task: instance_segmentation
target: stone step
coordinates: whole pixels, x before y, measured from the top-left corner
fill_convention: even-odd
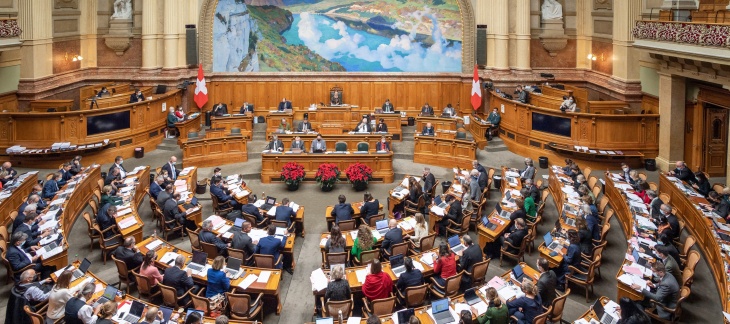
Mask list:
[[[164,144],[170,144],[177,145],[177,142],[178,138],[164,138],[162,142]],[[183,136],[187,136],[187,134],[186,134]]]
[[[170,151],[176,151],[180,150],[180,148],[177,144],[177,143],[172,144],[166,143],[163,142],[156,147],[157,150]]]

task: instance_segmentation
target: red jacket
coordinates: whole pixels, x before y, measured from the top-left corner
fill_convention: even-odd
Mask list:
[[[438,260],[434,264],[434,273],[440,273],[441,278],[446,279],[457,274],[456,267],[455,255],[452,253],[446,256],[440,256]]]
[[[371,301],[384,298],[390,297],[392,290],[393,283],[391,278],[386,272],[381,272],[377,274],[367,274],[365,282],[362,287],[363,294]]]

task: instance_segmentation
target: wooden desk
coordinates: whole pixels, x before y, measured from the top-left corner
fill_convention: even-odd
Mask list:
[[[562,97],[554,97],[544,94],[530,93],[529,102],[530,105],[536,106],[559,111],[563,101]]]
[[[593,320],[600,322],[600,318],[598,318],[595,312],[591,306],[581,317],[580,315],[579,319],[583,319],[589,322],[589,323]],[[598,298],[604,307],[610,300],[608,297],[602,296]]]
[[[344,106],[338,106],[334,107],[330,106],[318,106],[316,111],[310,112],[309,119],[314,125],[316,127],[322,124],[339,124],[343,128],[347,130],[351,129],[361,121],[363,117],[363,114],[358,107],[354,107],[348,105]]]
[[[240,128],[241,134],[245,139],[249,140],[252,138],[253,128],[253,117],[249,114],[245,115],[233,115],[226,117],[217,117],[211,116],[211,128],[216,129],[223,128],[225,133],[229,134],[232,128]]]
[[[352,217],[357,222],[362,216],[360,213],[360,209],[363,205],[365,201],[360,201],[352,203],[351,204],[351,205],[354,211],[354,213]],[[335,218],[331,215],[331,213],[334,207],[333,205],[330,205],[326,207],[325,214],[325,218],[328,224],[328,225],[333,222],[334,222]],[[384,207],[382,203],[379,203],[379,212],[383,212],[382,211]],[[330,227],[329,225],[328,228]]]
[[[377,126],[380,119],[383,119],[385,124],[387,125],[388,131],[389,133],[393,134],[393,140],[400,141],[402,140],[402,125],[401,118],[400,114],[386,113],[379,114],[375,113],[373,116]]]
[[[643,163],[644,154],[639,151],[620,151],[604,150],[600,148],[591,148],[587,151],[583,150],[576,150],[574,146],[570,146],[563,144],[552,143],[548,146],[564,155],[577,159],[593,161],[599,161],[603,163],[612,163],[620,165],[621,162],[625,162],[630,165],[639,166]],[[612,151],[615,154],[611,154]]]
[[[477,233],[479,236],[479,245],[483,248],[489,243],[495,242],[511,225],[511,221],[508,219],[504,219],[498,216],[495,208],[488,216],[491,222],[497,224],[497,227],[492,230],[483,225],[479,219],[477,222]],[[516,187],[513,187],[506,182],[506,174],[509,169],[503,166],[501,173],[502,178],[501,195],[499,202],[501,208],[512,213],[516,208],[504,204],[503,200],[508,189],[514,192],[519,192],[522,187],[520,182]]]
[[[188,166],[207,167],[220,165],[222,161],[228,161],[243,162],[248,161],[247,147],[245,137],[240,136],[228,136],[217,138],[189,139],[182,142],[183,160],[183,166]]]
[[[38,176],[36,171],[23,180],[23,181],[19,186],[15,188],[10,196],[0,201],[0,214],[1,224],[6,226],[6,228],[10,228],[9,224],[13,221],[10,217],[10,213],[17,210],[23,202],[30,194],[34,185],[37,184]]]
[[[136,93],[136,90],[131,90],[127,92],[118,92],[111,96],[99,98],[96,98],[96,104],[94,105],[94,109],[99,108],[106,108],[124,105],[129,103],[130,98],[132,94]],[[139,90],[141,90],[146,102],[149,98],[155,96],[155,97],[159,95],[153,95],[154,89],[153,87],[140,87]],[[85,105],[90,108],[91,101],[90,99],[86,99],[79,104]]]
[[[467,130],[471,133],[474,140],[476,143],[478,149],[484,149],[488,144],[486,134],[492,125],[483,120],[484,121],[477,121],[472,118],[467,126]]]
[[[457,120],[456,118],[450,118],[432,117],[420,116],[416,118],[416,126],[415,133],[420,134],[427,123],[431,123],[435,130],[451,130],[455,131],[457,130],[456,126]]]
[[[139,206],[146,193],[146,190],[149,186],[149,166],[146,166],[144,169],[135,173],[128,173],[125,180],[136,178],[135,188],[130,192],[124,195],[122,197],[131,199],[127,205],[118,206],[117,218],[115,216],[115,221],[120,232],[123,238],[134,237],[137,242],[142,241],[144,223],[141,219],[138,213]],[[134,219],[136,220],[135,224],[123,229],[119,224],[128,219]],[[120,215],[122,211],[128,208],[132,210],[124,215]]]
[[[353,238],[352,233],[357,234],[358,229],[348,231],[343,231],[342,233],[346,240],[346,251],[350,250],[354,244],[355,239]],[[409,217],[398,221],[398,227],[402,228],[403,238],[407,235],[414,235],[414,228],[408,226],[404,226],[403,223],[408,221],[413,218]],[[320,248],[321,252],[325,253],[325,244],[322,243],[322,239],[323,240],[329,239],[330,235],[329,231],[321,234],[320,239]],[[379,246],[382,242],[384,238],[382,234],[378,239],[377,245]],[[377,230],[373,227],[367,226],[372,232]],[[408,241],[404,239],[404,243]]]
[[[327,163],[335,163],[341,171],[340,179],[345,181],[346,177],[344,170],[351,164],[358,162],[362,163],[373,169],[373,181],[378,182],[389,183],[393,182],[394,175],[393,168],[393,152],[387,153],[377,153],[357,154],[353,153],[345,154],[307,154],[309,153],[296,154],[262,153],[262,170],[261,177],[263,183],[270,183],[273,181],[280,181],[280,173],[282,168],[286,163],[295,162],[302,164],[307,174],[305,181],[314,181],[314,177],[320,164]]]
[[[275,298],[277,302],[277,316],[281,311],[281,302],[279,298],[279,289],[282,275],[282,271],[277,269],[266,269],[251,267],[246,267],[242,266],[241,268],[244,272],[239,278],[230,282],[231,288],[235,288],[238,292],[245,293],[253,293],[251,294],[261,293]],[[155,265],[160,268],[165,269],[171,266],[160,262],[166,252],[172,252],[177,249],[176,253],[183,256],[188,260],[192,260],[192,253],[178,248],[160,238],[149,237],[142,241],[139,241],[136,245],[142,254],[146,254],[148,250],[145,246],[155,240],[159,240],[164,243],[156,248],[156,256]],[[265,283],[253,282],[246,290],[242,289],[239,285],[245,277],[252,274],[259,276],[264,271],[271,271],[270,279]],[[193,279],[198,282],[206,285],[207,281],[206,276],[201,276],[193,274]],[[208,264],[212,264],[212,259],[208,259]]]
[[[191,167],[185,167],[188,168],[192,168],[187,173],[183,170],[178,176],[178,180],[182,180],[186,182],[187,186],[187,190],[192,193],[194,193],[196,188],[197,183],[198,175],[197,173],[198,169],[195,165]]]
[[[188,134],[192,131],[193,132],[199,132],[201,128],[201,114],[197,114],[199,115],[191,119],[186,119],[183,121],[176,123],[175,126],[179,132],[178,141],[178,145],[180,145],[182,140],[188,138]]]
[[[338,141],[346,142],[348,150],[357,150],[357,144],[361,142],[365,142],[369,144],[369,151],[373,153],[376,152],[376,144],[380,141],[382,136],[385,136],[387,141],[391,144],[391,149],[393,151],[392,134],[388,133],[368,133],[364,134],[360,133],[341,133],[336,135],[328,134],[322,134],[322,139],[326,142],[328,151],[335,151],[335,146]],[[317,135],[316,133],[293,133],[289,134],[284,133],[275,135],[283,142],[285,151],[289,151],[291,148],[291,144],[298,135],[304,143],[305,147],[305,152],[308,152],[311,147],[311,143],[316,139]],[[271,141],[272,136],[270,134],[267,144]]]
[[[472,162],[476,157],[476,143],[473,141],[457,139],[450,140],[431,136],[426,136],[416,135],[413,162],[440,166],[448,168],[456,167],[465,168],[471,168]]]
[[[228,226],[232,227],[235,223],[227,219],[223,218],[222,219],[227,226],[224,226],[213,230],[212,232],[223,239],[224,241],[229,242],[231,241],[233,234],[228,232]],[[292,255],[294,245],[295,241],[295,236],[292,232],[288,237],[283,251],[281,252]],[[252,233],[255,231],[259,231],[259,234],[267,235],[265,229],[252,228]],[[202,221],[196,223],[198,227],[202,227]],[[251,257],[247,255],[246,257]]]
[[[296,125],[293,124],[293,112],[273,112],[269,111],[266,116],[266,121],[267,125],[266,134],[270,134],[276,132],[280,124],[282,119],[285,119],[290,126],[291,124],[292,130],[295,130]]]
[[[30,102],[30,109],[31,111],[43,113],[48,112],[49,109],[53,109],[57,112],[71,111],[73,108],[74,100],[34,100]],[[82,107],[79,108],[83,109]]]

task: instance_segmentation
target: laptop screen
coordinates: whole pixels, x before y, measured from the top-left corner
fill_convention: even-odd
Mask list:
[[[194,263],[202,265],[206,264],[207,254],[207,253],[201,251],[197,251],[193,250],[192,261],[192,263]]]
[[[388,227],[388,220],[383,219],[385,220],[376,221],[376,229],[378,230],[383,229]]]
[[[186,313],[186,317],[188,317],[193,313],[197,313],[199,314],[201,319],[204,317],[204,312],[202,311],[191,308],[189,308]]]
[[[483,216],[481,220],[481,221],[484,226],[488,226],[486,225],[490,222],[489,221],[487,216]]]
[[[502,209],[500,203],[497,203],[495,209],[496,209],[496,213],[499,215],[502,211]]]
[[[442,203],[442,200],[440,195],[436,195],[434,198],[434,204],[438,206],[439,205]]]
[[[508,200],[511,198],[511,191],[507,191],[505,195],[505,199]]]
[[[435,314],[440,313],[446,311],[448,311],[449,307],[449,303],[448,298],[443,298],[445,299],[440,299],[433,302],[432,303],[432,313]]]
[[[450,237],[449,236],[448,242],[450,247],[452,248],[461,244],[460,240],[458,235],[454,235]]]
[[[173,309],[165,306],[160,306],[159,310],[163,313],[163,318],[165,323],[169,321],[171,316],[173,312]]]
[[[597,318],[600,320],[603,316],[605,312],[605,310],[600,300],[600,298],[598,301],[597,299],[593,305],[593,309],[596,314]]]
[[[244,221],[244,219],[242,218],[236,218],[234,225],[234,226],[238,227],[242,227],[242,225]]]
[[[634,249],[632,255],[634,259],[634,262],[638,263],[640,259],[640,257],[639,253],[637,249]]]
[[[237,258],[231,257],[229,257],[227,263],[227,268],[236,270],[240,269],[242,262],[242,260]]]
[[[276,203],[276,199],[275,197],[267,196],[266,199],[266,204],[273,205]]]
[[[468,301],[478,297],[476,294],[476,288],[470,288],[465,291],[464,296],[465,300]]]
[[[145,307],[145,304],[142,303],[137,301],[132,301],[132,303],[130,309],[129,314],[131,314],[138,317],[141,317]]]
[[[116,296],[117,292],[117,289],[114,287],[110,285],[108,285],[105,290],[102,296],[108,300],[114,300]]]
[[[552,242],[553,241],[552,236],[550,233],[551,232],[549,232],[544,235],[544,240],[546,247],[550,245]]]
[[[519,264],[512,269],[513,273],[516,278],[520,278],[522,277],[524,273],[521,266]]]
[[[317,318],[315,324],[332,324],[334,323],[334,319],[331,317],[327,317],[325,318]]]
[[[390,257],[389,261],[390,261],[391,268],[396,268],[404,265],[404,256],[401,254],[400,254]]]
[[[413,308],[408,308],[397,312],[398,323],[408,323],[408,322],[411,317],[411,316],[415,315],[415,312]]]

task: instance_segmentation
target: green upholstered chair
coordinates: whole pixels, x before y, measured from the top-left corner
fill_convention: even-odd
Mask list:
[[[357,151],[364,152],[370,151],[369,150],[369,143],[365,142],[359,142],[357,145]]]
[[[338,141],[340,142],[336,142],[335,147],[335,151],[339,152],[343,152],[347,151],[347,144],[346,142]]]

